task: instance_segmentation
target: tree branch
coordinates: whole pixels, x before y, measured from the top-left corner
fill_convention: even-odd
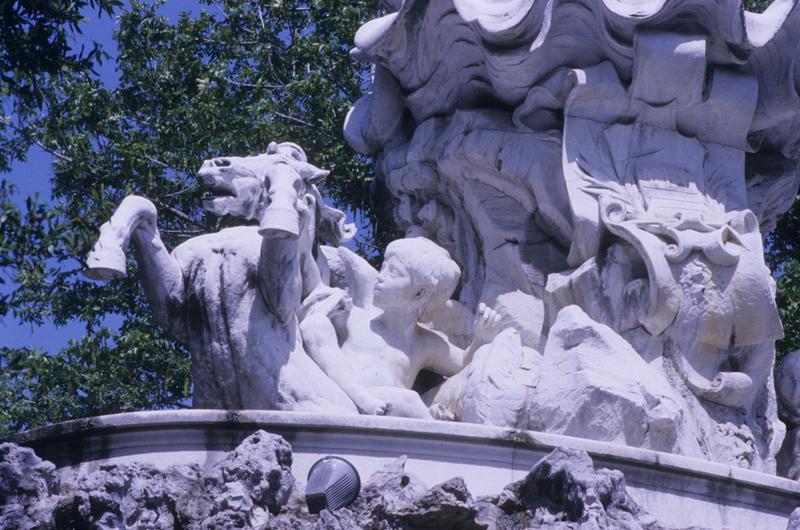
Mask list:
[[[158,199],[154,198],[147,197],[146,195],[141,195],[145,198],[151,201],[158,207],[168,211],[177,217],[189,223],[202,229],[204,226],[200,223],[195,220],[187,214],[173,207],[166,204],[162,201]]]

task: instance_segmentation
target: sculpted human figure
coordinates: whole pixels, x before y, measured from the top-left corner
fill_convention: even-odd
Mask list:
[[[217,215],[230,215],[250,224],[192,238],[169,253],[158,235],[155,206],[144,197],[127,196],[109,222],[103,225],[97,244],[87,260],[89,277],[106,280],[126,274],[124,250],[130,241],[136,255],[143,286],[158,324],[190,346],[194,386],[193,406],[202,408],[308,410],[338,413],[357,413],[353,403],[304,352],[295,313],[303,296],[320,282],[311,252],[315,237],[321,233],[333,244],[352,238],[354,227],[343,223],[344,214],[323,204],[315,185],[329,173],[308,164],[302,148],[290,143],[272,144],[266,154],[247,157],[223,157],[205,161],[198,174],[199,182],[211,192],[203,207]]]
[[[475,338],[467,350],[454,346],[442,335],[420,324],[421,315],[432,304],[442,304],[450,298],[458,282],[460,270],[447,251],[422,236],[394,241],[387,246],[383,267],[375,282],[371,300],[361,306],[352,303],[347,294],[338,289],[321,289],[311,295],[304,303],[305,314],[300,326],[306,350],[328,376],[341,386],[363,413],[421,418],[432,418],[428,408],[417,393],[411,389],[420,371],[427,369],[444,376],[453,376],[469,363],[476,349],[490,340],[496,331],[497,314],[483,307],[476,322]]]

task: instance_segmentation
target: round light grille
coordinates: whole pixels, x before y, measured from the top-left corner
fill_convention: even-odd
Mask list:
[[[315,463],[309,471],[306,490],[306,502],[310,513],[316,514],[325,509],[334,510],[352,503],[358,496],[360,489],[360,478],[355,467],[343,458],[332,456],[326,456]]]

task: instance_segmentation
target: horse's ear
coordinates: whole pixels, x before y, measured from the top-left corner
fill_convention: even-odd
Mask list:
[[[330,173],[330,171],[317,168],[314,169],[316,170],[312,176],[305,181],[311,184],[316,185],[322,182]]]
[[[330,173],[330,171],[321,169],[308,163],[296,162],[293,165],[306,183],[310,185],[315,185],[323,181]]]

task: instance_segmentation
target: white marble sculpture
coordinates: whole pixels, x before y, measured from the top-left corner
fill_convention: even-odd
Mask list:
[[[643,2],[600,0],[444,0],[384,2],[389,14],[365,24],[356,34],[353,58],[374,64],[372,89],[350,109],[344,135],[354,149],[376,157],[376,189],[392,207],[396,224],[409,235],[425,235],[449,250],[463,271],[457,302],[473,312],[482,303],[496,311],[519,336],[535,375],[528,405],[529,427],[691,455],[773,473],[785,430],[778,418],[773,378],[774,342],[783,333],[774,300],[774,283],[763,259],[763,238],[797,194],[800,151],[800,68],[796,68],[800,9],[795,0],[775,0],[763,14],[744,12],[740,3],[699,0],[648,0]],[[574,382],[572,389],[553,381]],[[511,381],[509,392],[522,387]]]
[[[432,419],[427,405],[412,388],[420,372],[425,369],[447,377],[455,375],[471,362],[476,350],[491,341],[500,330],[500,317],[489,308],[481,308],[475,327],[475,338],[466,351],[453,344],[443,335],[421,324],[421,317],[430,306],[442,306],[450,299],[459,279],[460,269],[445,250],[422,236],[394,241],[388,245],[380,274],[363,273],[370,267],[366,262],[357,265],[361,273],[353,276],[354,285],[342,285],[355,293],[353,299],[344,289],[323,287],[306,299],[300,329],[307,352],[328,375],[345,390],[363,413]],[[363,260],[345,249],[339,249],[351,264]]]
[[[249,157],[224,157],[205,161],[197,176],[212,195],[204,201],[204,207],[217,215],[226,214],[260,224],[234,227],[190,239],[169,253],[158,235],[155,206],[147,199],[133,195],[125,198],[109,222],[101,227],[99,240],[87,260],[87,276],[98,279],[111,279],[125,274],[125,250],[130,242],[137,258],[140,278],[158,324],[190,347],[194,386],[193,405],[201,408],[308,410],[355,414],[356,408],[344,392],[304,353],[296,316],[302,298],[322,281],[311,252],[316,236],[335,244],[352,238],[355,226],[344,224],[344,214],[323,204],[315,184],[329,174],[309,164],[302,149],[291,143],[271,144],[266,154]]]
[[[462,320],[473,315],[450,299],[461,273],[447,251],[422,236],[391,242],[380,274],[347,248],[319,246],[320,241],[338,243],[351,239],[355,227],[344,223],[344,213],[324,205],[315,184],[329,173],[307,163],[304,151],[293,143],[272,144],[267,154],[251,157],[224,157],[205,161],[197,176],[211,194],[203,205],[215,215],[230,215],[250,224],[190,239],[168,253],[157,232],[155,206],[142,196],[126,196],[108,223],[101,227],[99,240],[87,260],[87,277],[108,280],[125,274],[127,246],[133,245],[142,283],[158,323],[191,348],[194,387],[193,404],[199,408],[310,410],[336,414],[361,413],[432,419],[429,405],[438,418],[474,420],[506,426],[523,426],[527,401],[525,377],[522,385],[497,403],[481,390],[487,385],[463,383],[492,375],[523,371],[523,349],[515,331],[503,330],[500,315],[485,307],[466,332]],[[458,375],[431,391],[426,401],[412,387],[423,368],[445,377]],[[510,366],[478,362],[464,370],[481,346],[486,353],[500,348],[511,361]],[[462,350],[437,328],[474,336],[469,347]],[[464,404],[480,404],[480,410],[464,413]]]
[[[783,334],[774,299],[774,283],[763,259],[763,237],[791,205],[800,181],[800,69],[793,65],[800,52],[800,7],[792,0],[775,0],[763,15],[745,12],[739,3],[704,0],[435,0],[384,1],[389,14],[366,24],[356,34],[353,58],[374,64],[372,88],[350,111],[343,134],[353,148],[376,158],[375,192],[391,209],[406,238],[390,244],[381,273],[339,244],[354,235],[342,213],[324,205],[314,184],[328,173],[311,166],[295,144],[272,144],[267,155],[212,159],[198,173],[214,196],[204,204],[213,213],[241,218],[246,225],[191,239],[168,254],[157,234],[155,207],[143,197],[127,197],[107,225],[88,261],[90,277],[108,279],[125,273],[125,246],[133,245],[146,292],[158,321],[192,350],[196,406],[320,411],[434,418],[542,430],[694,456],[772,473],[786,430],[778,415],[773,377],[774,341]],[[423,369],[437,373],[441,381],[419,392],[412,388]]]

